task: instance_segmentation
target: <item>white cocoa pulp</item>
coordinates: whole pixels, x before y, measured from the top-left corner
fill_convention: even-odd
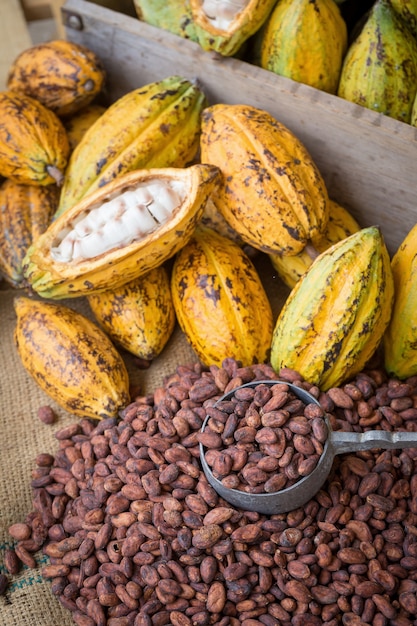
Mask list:
[[[175,211],[184,201],[186,193],[185,183],[180,180],[156,180],[149,183],[143,183],[134,188],[130,188],[122,193],[87,211],[82,212],[66,229],[60,232],[51,249],[51,255],[54,260],[60,262],[75,262],[94,258],[114,249],[126,246],[147,236],[172,218]]]
[[[209,19],[213,26],[220,30],[227,30],[232,22],[236,19],[237,15],[248,5],[250,0],[204,0],[202,4],[202,9],[208,19]]]

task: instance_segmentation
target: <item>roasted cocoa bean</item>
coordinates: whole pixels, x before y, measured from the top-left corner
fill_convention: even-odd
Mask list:
[[[8,573],[12,575],[16,575],[20,570],[21,564],[18,556],[13,548],[6,548],[4,555],[4,566]]]
[[[328,432],[323,415],[326,410],[333,427],[359,432],[371,428],[414,430],[417,383],[392,381],[376,369],[360,373],[351,383],[325,394],[302,380],[297,373],[285,369],[276,375],[267,364],[242,368],[231,358],[221,367],[180,366],[152,396],[139,397],[121,413],[120,420],[82,421],[57,433],[60,448],[56,455],[40,454],[32,478],[34,511],[25,520],[9,527],[20,563],[36,565],[33,554],[40,547],[51,560],[41,571],[64,607],[73,613],[74,622],[83,626],[105,623],[111,626],[219,625],[274,626],[277,622],[290,624],[363,624],[404,626],[416,618],[417,524],[417,466],[414,450],[366,451],[338,456],[327,484],[303,507],[284,515],[266,516],[233,507],[222,501],[204,477],[199,464],[199,432],[205,416],[209,414],[215,437],[206,455],[217,460],[217,471],[246,477],[256,491],[260,485],[255,478],[270,473],[268,493],[281,488],[275,477],[308,473],[310,459],[320,454]],[[284,384],[239,392],[235,402],[228,401],[213,407],[220,394],[252,380],[263,380],[273,376],[304,386],[320,400],[321,407],[294,402]],[[237,440],[231,437],[242,428]]]
[[[204,432],[199,434],[199,441],[207,451],[206,461],[215,477],[222,481],[225,486],[251,493],[271,493],[275,490],[279,491],[298,479],[311,473],[315,467],[323,450],[322,443],[326,440],[327,428],[321,406],[313,411],[310,404],[304,405],[289,389],[277,391],[273,396],[273,388],[261,383],[255,386],[238,389],[227,403],[226,407],[221,402],[217,408],[217,421],[213,422],[212,418],[208,419]],[[231,465],[225,461],[228,450],[236,448],[236,441],[238,446],[244,446],[249,456],[244,465]],[[223,447],[226,454],[220,456],[212,451],[221,451]],[[227,437],[224,436],[223,424],[227,424]],[[224,412],[224,418],[219,417],[224,407],[229,413]],[[264,459],[273,459],[276,463],[269,464]],[[286,452],[286,461],[278,462]],[[262,415],[255,410],[254,405],[262,410]],[[319,437],[313,434],[313,420],[315,430]]]

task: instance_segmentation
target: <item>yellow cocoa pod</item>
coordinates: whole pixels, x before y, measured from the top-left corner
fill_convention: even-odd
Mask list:
[[[201,361],[208,365],[215,364],[220,366],[225,358],[232,357],[246,365],[264,361],[268,358],[271,341],[273,320],[271,307],[259,276],[251,260],[238,244],[214,231],[200,225],[189,242],[176,256],[173,267],[171,281],[171,291],[178,322],[188,341]]]
[[[265,111],[249,105],[216,104],[205,109],[202,115],[201,162],[216,164],[224,176],[218,192],[212,197],[213,203],[229,224],[247,244],[268,254],[296,255],[302,251],[310,240],[325,230],[328,219],[328,194],[322,175],[304,145],[291,131]]]
[[[144,275],[118,288],[91,295],[87,298],[91,309],[100,325],[112,341],[140,359],[151,361],[161,353],[168,341],[174,329],[176,319],[171,294],[169,276],[165,266],[158,266]]]
[[[59,197],[59,188],[55,185],[40,186],[32,185],[23,185],[7,179],[0,185],[0,273],[8,283],[14,287],[20,287],[23,282],[23,260],[29,247],[48,227],[57,208]]]
[[[392,315],[388,328],[384,336],[385,367],[388,373],[402,379],[417,375],[417,330],[416,307],[417,279],[417,225],[410,230],[393,256],[391,264],[394,280],[395,296]]]
[[[172,76],[162,80],[143,86],[124,95],[111,105],[107,109],[87,131],[71,155],[66,173],[58,210],[56,216],[60,215],[88,194],[102,187],[124,173],[141,168],[184,167],[194,159],[198,148],[201,123],[201,112],[206,103],[205,96],[196,83],[179,76]]]
[[[341,69],[348,42],[347,27],[339,8],[334,0],[278,0],[262,32],[260,45],[260,64],[263,68],[296,81],[326,92],[336,94]]]
[[[119,287],[155,268],[171,257],[188,241],[201,217],[206,202],[219,180],[219,170],[214,165],[196,164],[187,168],[155,168],[135,171],[124,174],[106,186],[87,196],[52,222],[48,228],[29,248],[23,263],[23,271],[27,282],[35,292],[44,297],[56,299],[86,295]]]
[[[106,77],[104,68],[98,56],[91,50],[86,47],[67,40],[57,40],[36,44],[24,50],[16,57],[9,70],[7,81],[7,88],[12,91],[33,97],[60,116],[71,115],[92,102],[95,97],[102,91]]]
[[[197,40],[201,47],[206,50],[215,51],[224,56],[231,56],[237,53],[245,42],[260,28],[267,18],[276,1],[277,0],[189,0],[193,24]]]
[[[67,132],[68,137],[71,149],[72,152],[80,142],[86,132],[99,117],[103,114],[106,109],[105,106],[97,104],[90,104],[70,117],[64,119],[64,126]]]
[[[62,184],[70,150],[68,136],[62,123],[55,113],[36,100],[26,95],[6,91],[0,93],[0,175],[23,184],[35,184],[39,185]]]
[[[63,305],[36,300],[23,296],[18,296],[14,302],[17,319],[14,336],[18,353],[24,367],[43,391],[65,410],[81,418],[86,417],[96,419],[118,416],[118,411],[129,403],[129,379],[124,361],[106,334],[94,323],[83,315]]]
[[[314,251],[310,255],[306,248],[299,254],[294,256],[272,255],[268,255],[273,266],[288,287],[293,288],[296,283],[305,273],[312,263],[317,253],[321,253],[335,243],[360,230],[360,226],[352,215],[343,207],[333,200],[329,200],[329,219],[325,232],[312,238],[311,243]]]
[[[271,363],[276,372],[285,367],[295,369],[308,381],[324,390],[340,385],[362,370],[379,345],[390,320],[393,305],[394,287],[389,255],[379,228],[372,226],[360,230],[321,253],[291,291],[276,321],[271,347]]]

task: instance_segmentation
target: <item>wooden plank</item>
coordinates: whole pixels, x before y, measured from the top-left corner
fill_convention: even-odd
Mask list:
[[[210,102],[245,103],[268,110],[274,117],[286,125],[303,141],[322,172],[331,196],[351,211],[363,226],[378,224],[381,228],[391,252],[395,251],[406,233],[417,222],[417,188],[415,181],[417,154],[417,129],[391,118],[238,60],[205,52],[194,43],[143,23],[136,19],[83,0],[67,0],[63,9],[68,39],[88,46],[100,56],[108,72],[108,91],[113,100],[132,89],[173,74],[179,74],[199,81]],[[77,24],[78,15],[80,31],[70,26]]]
[[[27,26],[22,7],[19,0],[1,0],[0,7],[0,89],[4,90],[6,86],[7,75],[11,64],[19,53],[30,46],[32,42],[30,36]]]

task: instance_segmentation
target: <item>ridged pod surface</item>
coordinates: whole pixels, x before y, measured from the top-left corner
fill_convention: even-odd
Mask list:
[[[351,44],[344,58],[337,95],[352,102],[406,123],[410,123],[413,105],[417,90],[417,41],[405,23],[387,0],[377,0],[372,7],[361,31]]]
[[[360,226],[351,214],[343,207],[333,200],[329,200],[329,220],[325,232],[312,238],[311,242],[314,250],[319,253],[323,252],[335,243],[360,230]],[[303,250],[299,255],[293,256],[269,255],[272,264],[281,278],[288,287],[292,288],[305,273],[312,263],[314,256]]]
[[[375,352],[381,341],[390,319],[393,304],[394,290],[389,254],[379,228],[372,226],[363,229],[334,245],[318,256],[308,270],[291,291],[276,321],[271,347],[271,364],[277,372],[282,367],[294,368],[307,380],[325,390],[343,383],[360,371]]]
[[[263,68],[296,81],[326,92],[336,94],[341,69],[348,42],[347,26],[336,3],[332,0],[280,0],[275,6],[263,30],[260,44],[260,64]]]
[[[24,50],[16,57],[9,70],[7,81],[7,88],[12,91],[25,94],[36,99],[59,116],[71,115],[90,103],[103,89],[106,76],[104,68],[98,56],[91,50],[86,47],[67,40],[57,39],[36,44]]]
[[[97,294],[88,296],[89,305],[101,327],[112,340],[132,354],[142,359],[150,361],[160,354],[167,343],[174,329],[176,320],[171,294],[169,276],[165,266],[158,266],[143,276],[120,287]]]
[[[206,97],[196,83],[175,75],[160,81],[154,82],[127,93],[107,108],[105,112],[87,131],[71,155],[66,173],[59,206],[56,216],[60,215],[88,194],[106,185],[122,174],[136,169],[166,167],[183,167],[193,160],[198,149],[201,124],[201,112],[206,103]]]
[[[87,417],[97,419],[117,416],[119,410],[129,403],[129,378],[124,361],[108,337],[98,326],[83,315],[61,304],[39,301],[23,296],[17,296],[14,303],[17,318],[14,336],[18,353],[24,367],[43,391],[65,410],[81,418]]]
[[[201,361],[208,365],[215,364],[220,365],[225,357],[233,357],[246,365],[264,361],[268,358],[271,341],[273,320],[271,306],[257,271],[249,257],[235,242],[207,228],[199,226],[190,241],[178,254],[175,259],[171,279],[171,289],[177,320],[187,339]]]
[[[57,207],[59,198],[59,188],[55,185],[42,186],[30,185],[23,185],[6,179],[0,186],[0,273],[6,281],[14,287],[20,287],[23,281],[23,260],[29,247],[47,228]]]
[[[265,111],[249,105],[216,104],[205,109],[202,115],[201,162],[216,164],[223,174],[223,182],[212,198],[214,204],[229,224],[246,243],[264,252],[291,255],[299,254],[309,241],[325,229],[328,219],[328,194],[322,175],[304,145],[291,131]]]
[[[19,94],[8,91],[0,92],[0,175],[23,184],[35,184],[39,185],[62,184],[70,151],[70,147],[66,131],[60,119],[55,113],[36,100],[24,94]]]
[[[224,56],[234,56],[242,46],[262,25],[268,17],[276,1],[274,0],[190,0],[192,18],[198,41],[201,47],[205,50],[217,52]]]
[[[218,210],[215,205],[212,198],[210,198],[206,204],[201,220],[202,225],[215,231],[222,235],[231,239],[240,245],[245,245],[240,236],[229,224]]]
[[[212,165],[197,164],[186,168],[154,168],[130,172],[119,177],[105,187],[89,195],[52,222],[48,228],[29,249],[24,260],[24,275],[29,286],[41,296],[56,299],[85,295],[119,287],[155,268],[171,257],[188,241],[201,217],[206,201],[219,182],[219,169]],[[153,217],[143,199],[143,194],[151,193],[152,188],[161,195],[172,193],[175,200],[178,189],[178,199],[173,206],[158,204],[157,210],[162,217]],[[136,193],[142,194],[136,205],[127,206]],[[150,205],[157,205],[151,198]]]
[[[72,152],[80,142],[86,132],[97,120],[105,111],[106,107],[102,105],[93,103],[93,104],[88,105],[70,117],[64,119],[64,126],[67,132],[68,137],[71,149]]]
[[[417,0],[390,0],[392,6],[402,18],[414,36],[417,38]]]
[[[388,373],[402,379],[417,375],[417,320],[416,316],[417,272],[417,224],[408,233],[393,256],[391,264],[394,280],[395,296],[391,320],[384,337],[384,345],[385,367]]]

